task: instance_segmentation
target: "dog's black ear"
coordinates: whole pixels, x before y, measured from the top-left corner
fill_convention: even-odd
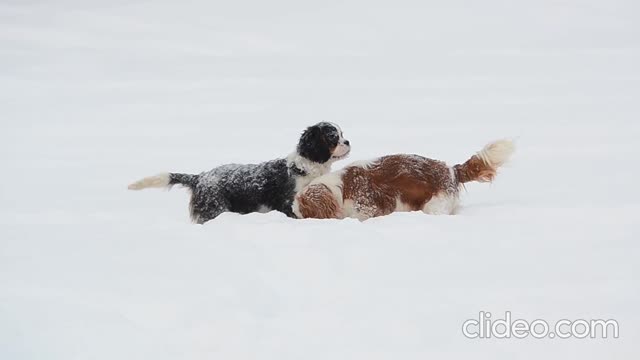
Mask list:
[[[319,163],[326,163],[331,157],[331,150],[325,135],[320,126],[315,125],[306,129],[301,136],[297,149],[299,155],[312,161]]]

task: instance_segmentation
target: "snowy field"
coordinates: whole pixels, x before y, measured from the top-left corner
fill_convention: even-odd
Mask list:
[[[0,359],[492,359],[637,359],[640,355],[640,192],[638,187],[640,146],[640,2],[599,0],[354,2],[71,0],[2,0],[0,12]],[[189,224],[186,190],[127,192],[130,181],[163,171],[198,172],[228,162],[255,163],[291,153],[303,128],[321,120],[339,123],[354,147],[350,159],[336,164],[334,170],[352,161],[393,153],[416,153],[455,163],[462,162],[489,141],[505,137],[517,140],[517,154],[493,184],[468,184],[459,215],[437,217],[403,212],[361,223],[354,220],[294,220],[277,213],[245,215],[227,214],[203,226]],[[477,318],[479,311],[510,312],[522,319],[617,319],[620,339],[470,339],[461,335],[462,322]]]

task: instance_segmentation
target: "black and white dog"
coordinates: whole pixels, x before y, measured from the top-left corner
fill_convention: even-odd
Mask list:
[[[139,180],[127,187],[131,190],[139,190],[147,188],[163,188],[178,184],[188,187],[191,191],[190,210],[192,221],[201,224],[215,218],[223,212],[234,212],[243,214],[276,210],[295,218],[292,207],[295,194],[316,178],[329,172],[333,162],[346,158],[350,151],[349,141],[345,140],[342,132],[338,125],[326,122],[321,122],[306,129],[302,134],[295,152],[287,157],[258,164],[250,164],[246,165],[234,164],[223,165],[198,175],[174,173],[165,173]]]

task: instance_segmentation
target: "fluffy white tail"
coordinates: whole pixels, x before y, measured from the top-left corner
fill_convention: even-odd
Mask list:
[[[459,183],[464,183],[472,181],[485,182],[491,182],[495,177],[497,173],[497,169],[507,162],[515,150],[515,146],[511,140],[499,140],[488,144],[483,149],[473,156],[463,164],[453,166],[454,170]]]
[[[515,148],[514,144],[511,140],[503,139],[487,144],[482,150],[477,153],[477,156],[486,164],[494,169],[496,169],[500,167],[506,163],[514,152]]]
[[[170,173],[163,173],[157,175],[144,178],[129,185],[128,188],[130,190],[141,190],[147,188],[164,188],[170,185]]]

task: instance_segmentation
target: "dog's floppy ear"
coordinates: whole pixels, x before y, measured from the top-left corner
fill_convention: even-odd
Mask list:
[[[319,163],[326,163],[331,157],[331,150],[324,133],[318,124],[307,128],[302,134],[297,149],[299,155],[312,161]]]

